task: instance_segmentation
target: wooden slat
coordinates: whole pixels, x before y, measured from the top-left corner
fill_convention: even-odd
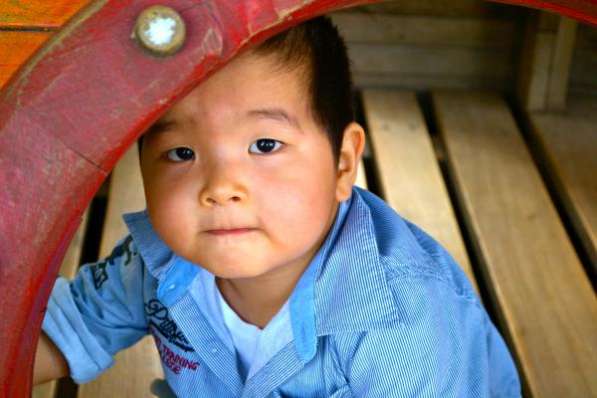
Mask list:
[[[428,15],[448,17],[497,17],[514,18],[520,16],[521,8],[517,7],[489,2],[474,0],[402,0],[400,1],[385,1],[375,4],[359,7],[359,11],[369,13],[381,13],[407,15]]]
[[[575,93],[583,92],[593,95],[597,92],[597,73],[594,72],[597,70],[597,29],[588,25],[583,24],[579,24],[578,27],[576,45],[574,51],[570,74],[570,92]]]
[[[370,76],[382,75],[389,76],[397,85],[410,80],[417,80],[429,89],[429,79],[441,79],[448,85],[452,79],[459,81],[465,80],[471,83],[488,85],[492,82],[500,82],[504,84],[513,77],[513,66],[512,51],[506,48],[469,48],[454,46],[431,46],[348,43],[348,51],[353,67],[355,82],[358,86],[363,87],[360,82]]]
[[[58,381],[54,380],[46,383],[35,386],[33,386],[31,398],[52,398],[56,397],[57,385]]]
[[[137,145],[132,145],[114,168],[110,177],[110,182],[107,206],[104,225],[100,247],[99,256],[102,257],[109,255],[117,241],[128,234],[128,229],[122,219],[122,214],[129,212],[143,210],[145,207],[145,200],[139,164]]]
[[[146,336],[134,346],[117,354],[115,358],[115,365],[94,381],[80,386],[78,396],[82,398],[125,397],[145,397],[150,396],[149,387],[154,379],[164,377],[157,351],[151,336]],[[121,217],[122,213],[141,210],[145,207],[141,176],[138,164],[138,155],[136,146],[132,146],[112,171],[106,216],[100,249],[100,257],[109,255],[117,240],[125,236],[128,231]]]
[[[448,18],[425,16],[391,15],[359,12],[351,10],[350,12],[342,11],[331,14],[332,20],[337,26],[343,38],[350,43],[386,44],[401,45],[477,47],[506,48],[512,48],[518,39],[517,35],[518,21],[499,19],[461,18]]]
[[[523,49],[520,55],[521,59],[518,86],[518,93],[519,101],[526,110],[564,110],[568,88],[568,77],[571,66],[576,33],[577,21],[545,12],[537,12],[532,14],[527,23]]]
[[[597,396],[597,306],[594,293],[521,137],[505,102],[494,94],[466,92],[439,92],[433,94],[433,101],[442,138],[446,144],[448,165],[464,215],[486,278],[489,282],[488,290],[498,306],[498,315],[507,339],[514,350],[525,377],[528,394],[537,397],[584,397]]]
[[[59,271],[59,275],[69,279],[72,279],[75,275],[81,260],[84,236],[89,216],[89,209],[87,209],[82,218],[81,223],[74,235],[68,248]],[[56,395],[57,385],[58,381],[52,381],[34,387],[32,393],[32,398],[54,398]]]
[[[520,102],[526,110],[540,109],[544,109],[546,105],[547,91],[550,73],[550,67],[555,39],[552,27],[556,25],[557,17],[548,13],[543,13],[535,12],[530,15],[526,24],[522,50],[520,56],[520,60],[517,87],[517,94]]]
[[[476,286],[470,263],[458,226],[423,117],[416,100],[414,93],[383,90],[364,90],[363,101],[374,158],[377,164],[378,176],[385,200],[399,213],[425,230],[440,242],[452,255],[466,273],[471,281]]]
[[[2,89],[9,79],[24,62],[51,36],[51,33],[41,32],[7,31],[0,31],[0,89]]]
[[[546,102],[546,108],[550,110],[564,110],[566,107],[566,102],[568,90],[568,81],[575,41],[577,28],[578,23],[574,20],[566,17],[560,17],[558,26],[551,64],[550,80],[548,84],[548,96]]]
[[[364,13],[356,9],[333,13],[332,18],[346,41],[353,64],[352,69],[355,83],[359,88],[384,87],[399,87],[411,89],[429,89],[429,87],[502,89],[509,86],[513,80],[512,55],[517,44],[516,34],[520,21],[514,20],[469,18],[446,18],[442,17]]]
[[[4,0],[0,0],[0,27],[21,28],[30,28],[34,27],[43,28],[57,28],[61,26],[80,9],[91,0],[54,0],[50,1],[44,0],[30,0],[24,1]]]
[[[593,275],[597,275],[597,114],[597,98],[570,98],[567,113],[530,113],[529,118],[532,136],[539,147],[548,167],[551,179],[555,184],[557,192],[569,216],[593,267]]]
[[[394,46],[375,44],[363,44],[355,43],[349,45],[349,50],[355,71],[364,72],[393,72],[406,75],[437,75],[464,76],[475,75],[497,78],[512,75],[511,65],[512,58],[508,50],[498,50],[487,48],[467,49],[469,48],[430,46],[426,47],[416,46]]]
[[[368,88],[390,88],[406,90],[453,89],[483,90],[502,91],[511,84],[512,76],[496,76],[490,77],[478,75],[469,75],[459,76],[427,74],[423,75],[411,74],[403,74],[397,71],[379,72],[370,71],[364,72],[355,71],[353,74],[353,79],[355,86],[361,89]],[[434,62],[441,62],[441,59],[436,58]]]

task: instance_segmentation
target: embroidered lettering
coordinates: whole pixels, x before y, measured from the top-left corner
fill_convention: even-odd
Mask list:
[[[152,299],[147,303],[145,305],[145,311],[148,318],[150,318],[149,325],[156,329],[164,337],[171,343],[174,344],[186,352],[194,352],[194,350],[184,335],[179,329],[175,322],[169,317],[168,310],[158,299]]]
[[[154,328],[150,328],[155,341],[160,357],[162,361],[172,372],[176,374],[180,374],[181,370],[186,368],[193,371],[197,370],[199,363],[183,357],[178,354],[174,352],[165,344],[162,341],[159,337],[155,332]]]
[[[126,266],[131,262],[133,256],[137,254],[137,252],[131,249],[132,239],[131,235],[128,235],[122,244],[115,247],[109,257],[102,261],[92,265],[90,267],[92,274],[93,282],[96,289],[100,289],[104,282],[108,280],[108,273],[106,269],[107,265],[114,265],[116,259],[124,255],[126,255],[123,265]]]
[[[100,289],[104,282],[108,280],[108,274],[106,268],[106,262],[102,262],[89,266],[92,273],[93,281],[94,285],[96,289]]]

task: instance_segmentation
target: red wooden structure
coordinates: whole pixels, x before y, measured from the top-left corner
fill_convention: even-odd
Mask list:
[[[143,0],[135,1],[97,0],[82,10],[26,64],[0,95],[0,251],[0,306],[3,316],[0,325],[0,397],[24,397],[30,395],[32,364],[44,309],[64,253],[87,205],[118,159],[143,131],[173,103],[248,45],[262,40],[303,20],[341,8],[375,2],[371,0],[224,0],[204,2],[193,0],[172,0],[167,5],[179,11],[187,26],[186,40],[181,51],[170,57],[154,57],[143,51],[130,36],[137,16],[156,1]],[[597,26],[597,2],[590,0],[512,0],[500,2],[548,9],[593,25]]]

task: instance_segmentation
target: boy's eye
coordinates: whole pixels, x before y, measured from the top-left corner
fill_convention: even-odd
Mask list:
[[[260,139],[251,144],[248,152],[261,154],[273,152],[279,150],[283,143],[277,140],[271,139]]]
[[[167,151],[167,155],[168,159],[174,162],[181,162],[189,160],[191,160],[194,158],[194,154],[193,150],[190,149],[185,147],[178,147]]]

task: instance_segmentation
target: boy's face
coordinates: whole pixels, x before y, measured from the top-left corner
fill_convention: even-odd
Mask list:
[[[327,136],[311,115],[306,87],[301,79],[302,69],[281,72],[271,57],[257,56],[249,52],[237,57],[178,102],[159,120],[166,125],[163,129],[146,134],[143,142],[141,165],[148,210],[152,224],[157,233],[174,252],[220,277],[228,279],[255,277],[287,268],[306,266],[323,241],[334,218],[338,201],[347,199],[352,183],[341,177]]]

